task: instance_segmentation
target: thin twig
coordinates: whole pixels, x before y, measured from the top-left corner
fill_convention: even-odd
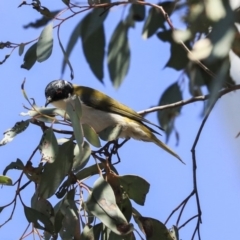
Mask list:
[[[198,214],[190,218],[180,226],[178,227],[178,231],[179,230],[189,223],[191,221],[197,217],[198,217]]]
[[[176,226],[178,227],[179,222],[181,218],[183,212],[187,203],[188,202],[185,202],[182,207],[180,211],[179,215],[177,219]]]
[[[2,227],[12,219],[16,206],[17,200],[16,202],[16,197],[14,200],[14,203],[12,211],[9,217],[4,223],[0,225],[0,229]]]
[[[46,126],[45,125],[45,129],[47,129],[51,128],[53,131],[54,132],[62,134],[68,134],[72,135],[73,133],[73,131],[63,130],[50,127]],[[42,127],[42,122],[35,119],[32,119],[31,123],[38,126]]]
[[[195,150],[201,134],[204,126],[211,112],[214,107],[216,102],[217,102],[218,98],[216,98],[216,99],[209,108],[200,126],[195,139],[191,150],[192,154],[193,172],[193,182],[196,199],[198,215],[198,221],[192,237],[193,240],[196,233],[197,231],[198,233],[199,240],[201,240],[200,233],[200,225],[202,222],[201,216],[202,214],[201,208],[198,191],[197,184],[197,176],[196,172],[197,168],[196,154]]]
[[[174,208],[168,217],[164,224],[166,225],[169,220],[176,211],[184,204],[188,202],[188,201],[194,194],[195,193],[194,190],[188,195],[190,196],[186,197],[175,209]]]
[[[190,98],[190,99],[180,101],[170,104],[168,104],[160,106],[153,107],[145,110],[139,111],[138,114],[143,115],[145,114],[154,112],[166,109],[168,109],[183,106],[194,102],[201,101],[205,101],[210,98],[210,94],[206,94],[208,95],[204,95]],[[236,90],[240,90],[240,84],[233,86],[229,88],[224,89],[220,91],[219,92],[217,98],[221,98],[223,95],[227,94]]]
[[[24,236],[28,229],[30,225],[30,224],[29,222],[25,230],[20,238],[20,240],[25,238],[25,236]]]

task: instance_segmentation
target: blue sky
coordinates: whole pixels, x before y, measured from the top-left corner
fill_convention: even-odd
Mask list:
[[[201,233],[203,240],[214,239],[235,239],[240,220],[240,210],[239,206],[240,196],[239,182],[240,178],[240,153],[239,148],[240,138],[234,138],[240,130],[239,92],[234,92],[220,99],[210,116],[206,124],[196,149],[199,196],[203,214],[202,218]],[[176,121],[176,126],[180,134],[180,141],[179,146],[175,146],[176,141],[172,135],[169,144],[187,164],[183,165],[177,160],[153,144],[131,140],[119,151],[122,161],[117,167],[120,174],[132,174],[141,176],[152,184],[144,207],[136,206],[137,210],[144,216],[152,217],[164,222],[169,214],[192,190],[192,177],[191,148],[197,132],[202,120],[200,116],[204,104],[200,102],[183,107],[181,115]],[[105,66],[104,86],[93,76],[84,58],[80,41],[74,49],[71,59],[75,74],[74,83],[89,86],[100,90],[138,111],[148,108],[157,104],[162,93],[170,84],[176,81],[180,73],[176,72],[171,69],[163,69],[169,55],[167,44],[160,44],[156,36],[144,41],[141,37],[142,24],[138,23],[135,29],[130,29],[129,40],[131,51],[131,60],[129,72],[121,87],[116,91],[112,86]],[[34,97],[38,105],[44,105],[44,90],[47,83],[60,77],[62,56],[56,37],[54,43],[54,48],[51,58],[41,64],[37,63],[30,71],[19,68],[23,61],[23,56],[19,57],[17,51],[1,66],[1,99],[0,104],[1,112],[0,129],[2,133],[25,117],[19,116],[20,112],[26,111],[22,106],[27,104],[21,93],[20,85],[25,77],[27,81],[25,87],[29,97]],[[28,7],[17,8],[19,1],[0,1],[0,17],[1,41],[9,41],[19,43],[29,41],[39,36],[41,30],[30,29],[24,30],[21,26],[40,17],[37,12]],[[19,158],[25,163],[41,139],[41,129],[31,125],[27,130],[7,145],[0,148],[0,172],[11,162]],[[12,221],[0,229],[0,235],[2,240],[12,240],[19,239],[27,225],[21,204],[19,202]],[[105,29],[108,41],[114,29],[121,18],[123,7],[117,7],[112,9],[106,22]],[[78,16],[65,24],[61,30],[61,36],[65,46],[69,35],[82,16]],[[0,192],[0,206],[11,201],[15,193],[15,187],[1,187]],[[191,199],[183,215],[182,223],[190,217],[197,214],[195,200]],[[195,226],[195,220],[180,231],[180,239],[189,240]],[[29,188],[25,189],[22,194],[25,204],[29,206],[33,190],[33,183]],[[43,5],[47,6],[52,10],[60,9],[65,6],[59,1],[57,6],[49,5],[47,1],[42,1]],[[187,78],[181,86],[184,90],[184,100],[189,98]],[[9,215],[9,209],[3,211],[0,215],[0,224],[4,222]],[[18,178],[20,171],[10,171],[9,175],[14,181]],[[233,70],[235,81],[239,79],[239,71],[237,63]],[[150,120],[157,123],[156,112],[146,116]],[[10,51],[5,49],[0,52],[1,60]],[[64,80],[70,80],[70,74],[68,69],[64,75]],[[169,229],[175,222],[176,217],[168,222]],[[37,165],[40,159],[38,155],[33,162]],[[172,23],[177,24],[176,17]],[[160,138],[164,140],[164,136]]]

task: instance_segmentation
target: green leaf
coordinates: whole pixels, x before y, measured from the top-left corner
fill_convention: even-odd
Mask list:
[[[92,193],[89,197],[86,203],[87,208],[90,212],[101,220],[101,222],[114,232],[119,235],[125,235],[132,231],[133,229],[132,225],[128,223],[124,216],[118,207],[116,203],[115,196],[113,191],[110,185],[101,177],[94,183]]]
[[[103,169],[105,165],[102,163],[101,163],[97,165],[95,164],[89,167],[87,167],[82,170],[76,174],[76,176],[78,180],[82,180],[88,177],[98,174],[99,172],[98,166],[100,169]]]
[[[180,240],[179,236],[179,232],[177,227],[173,225],[174,226],[170,229],[169,230],[170,236],[171,236],[173,240]]]
[[[34,22],[30,22],[22,27],[26,29],[30,27],[35,28],[39,28],[44,26],[50,21],[61,11],[63,10],[61,9],[62,10],[50,11],[52,12],[48,11],[48,15],[50,16],[42,16],[42,18],[38,19]]]
[[[21,66],[21,68],[23,68],[29,70],[30,70],[35,63],[37,59],[36,51],[37,47],[37,43],[34,43],[27,51],[24,56],[24,62]]]
[[[94,146],[97,147],[101,147],[101,145],[98,135],[92,127],[86,124],[82,124],[83,132],[84,132],[84,136],[88,141],[90,143]]]
[[[129,197],[130,198],[134,200],[137,204],[144,205],[147,193],[149,192],[150,184],[144,179],[138,176],[130,175],[126,175],[122,176],[119,176],[119,180],[121,185],[127,193]],[[141,188],[138,187],[141,186]]]
[[[100,239],[100,235],[102,231],[103,227],[103,224],[101,223],[99,223],[95,225],[90,227],[89,225],[85,225],[85,226],[80,237],[81,240],[91,240]]]
[[[135,209],[133,209],[133,216],[135,221],[138,225],[140,229],[145,235],[146,236],[146,240],[160,240],[158,239],[165,240],[174,240],[171,236],[168,230],[164,224],[157,220],[152,218],[140,216],[142,215]]]
[[[174,129],[174,124],[175,118],[179,115],[181,110],[181,106],[179,107],[166,109],[159,111],[158,112],[158,119],[160,124],[163,128],[165,130],[166,136],[166,143],[169,139],[169,137],[172,132]],[[175,82],[166,89],[162,95],[159,102],[159,106],[160,106],[177,102],[182,100],[182,93],[179,86],[177,82]]]
[[[49,219],[54,216],[54,210],[50,202],[47,200],[43,198],[38,198],[34,205],[35,206],[30,206],[34,209],[48,217]]]
[[[81,20],[76,26],[73,31],[69,39],[67,46],[66,51],[64,51],[64,59],[63,59],[61,71],[63,75],[65,69],[67,63],[71,69],[71,63],[70,65],[69,57],[73,49],[76,44],[78,39],[79,39],[79,33],[81,28],[82,22]]]
[[[18,51],[19,55],[20,56],[23,54],[24,50],[25,44],[21,43],[19,46],[19,53]]]
[[[46,129],[43,135],[39,145],[39,149],[42,155],[42,160],[46,161],[50,163],[54,162],[58,152],[58,143],[54,133],[52,129],[53,128]]]
[[[235,54],[236,55],[239,57],[240,57],[240,32],[239,32],[237,27],[234,25],[235,36],[233,40],[233,42],[231,48],[231,49]]]
[[[103,27],[103,23],[108,15],[108,12],[110,11],[106,11],[103,15],[103,9],[98,8],[94,8],[93,11],[86,15],[82,21],[82,28],[80,29],[80,33],[82,37],[84,42],[88,40],[88,36],[89,37],[96,31],[100,28]]]
[[[115,126],[111,126],[106,128],[100,132],[98,134],[101,139],[105,141],[112,141],[118,139],[119,136],[122,130],[122,126],[121,125],[117,125]]]
[[[148,16],[145,22],[143,27],[142,34],[143,39],[145,39],[149,38],[154,35],[159,28],[164,27],[163,22],[164,22],[164,18],[159,10],[153,7],[153,8],[150,9],[149,12]]]
[[[47,162],[44,167],[43,173],[42,173],[38,189],[38,192],[39,196],[46,199],[52,196],[63,180],[69,171],[71,170],[73,161],[73,156],[74,144],[72,141],[68,141],[60,146],[59,149],[58,154],[54,162],[52,163]]]
[[[211,84],[210,89],[210,97],[208,100],[206,106],[205,104],[204,114],[207,114],[208,112],[215,103],[218,98],[219,90],[223,87],[224,83],[224,82],[227,78],[229,73],[230,65],[229,59],[228,57],[223,61],[222,62],[220,66],[219,64],[219,69],[216,75],[216,76]]]
[[[0,185],[7,185],[12,186],[12,179],[6,176],[1,176],[0,174]]]
[[[204,70],[201,69],[198,65],[194,63],[190,63],[186,69],[186,72],[188,76],[189,80],[189,91],[190,93],[193,97],[202,95],[201,87],[205,85],[207,85],[209,88],[209,82],[211,82],[212,78],[212,76],[206,73],[204,77]]]
[[[145,17],[145,14],[146,10],[144,5],[136,4],[132,4],[129,11],[131,12],[132,16],[134,21],[143,21]]]
[[[169,42],[171,46],[171,50],[170,48],[171,53],[170,57],[168,61],[165,66],[166,67],[170,67],[174,69],[179,70],[184,69],[187,65],[189,61],[187,54],[187,53],[183,47],[179,44],[174,41],[172,35],[172,30],[168,30],[166,31],[160,32],[159,31],[157,35],[159,39],[165,42]],[[187,47],[190,47],[189,42],[186,42]],[[181,56],[181,61],[179,61],[179,56]]]
[[[84,142],[80,152],[79,147],[76,143],[74,150],[73,168],[74,171],[77,172],[83,168],[88,162],[90,158],[91,154],[91,149],[89,144],[85,141]]]
[[[124,236],[118,235],[115,233],[111,231],[109,235],[108,240],[134,240],[136,239],[134,234],[135,233],[131,232],[128,234]]]
[[[61,231],[59,230],[61,230],[64,217],[64,216],[61,211],[54,211],[55,213],[54,224],[54,228],[57,233]]]
[[[24,205],[24,212],[27,219],[29,223],[33,223],[35,228],[41,229],[47,231],[51,233],[53,233],[54,230],[53,225],[49,218],[42,213],[34,209],[28,207]],[[39,224],[42,223],[43,225]]]
[[[36,51],[37,59],[38,62],[42,62],[48,59],[50,56],[52,52],[53,44],[53,35],[52,30],[53,32],[53,27],[52,23],[50,23],[43,29],[40,35],[39,39],[37,43],[37,47]]]
[[[110,78],[115,88],[118,88],[121,84],[128,71],[130,63],[130,52],[127,33],[128,35],[128,27],[123,23],[125,22],[120,21],[113,33],[108,48],[108,68],[110,76]]]
[[[159,28],[161,28],[165,30],[166,28],[164,24],[166,20],[166,18],[165,18],[160,10],[154,7],[150,8],[148,16],[145,22],[143,27],[142,34],[143,39],[145,39],[149,38],[154,35]],[[166,1],[162,3],[158,3],[159,6],[162,6],[168,15],[169,16],[171,15],[174,10],[176,3],[175,1]]]
[[[234,17],[234,13],[227,0],[224,6],[221,1],[218,1],[214,4],[208,4],[204,5],[208,18],[213,21],[211,25],[211,30],[207,37],[208,38],[202,38],[195,43],[192,51],[190,55],[189,53],[189,58],[194,61],[206,59],[204,60],[208,63],[212,63],[220,59],[223,59],[228,56],[236,33],[236,29],[234,21],[235,21]],[[211,11],[214,7],[214,12]],[[208,13],[213,12],[210,14]]]
[[[12,162],[7,166],[6,167],[3,172],[3,175],[6,175],[8,171],[9,170],[13,169],[22,170],[24,169],[24,165],[22,161],[19,159],[17,159],[16,162]]]
[[[2,212],[5,207],[0,207],[0,214]]]
[[[216,81],[217,77],[216,79],[198,65],[195,63],[190,63],[192,64],[188,64],[188,67],[186,73],[188,74],[189,80],[189,89],[190,93],[194,96],[197,96],[202,95],[202,91],[201,87],[205,85],[209,93],[212,93],[213,90],[216,86],[216,89],[227,88],[235,85],[236,83],[232,78],[230,73],[230,69],[228,67],[227,73],[223,75],[225,76],[220,76],[219,80]],[[225,68],[224,65],[229,65],[230,61],[229,57],[227,57],[223,59],[219,59],[213,63],[209,63],[203,62],[206,67],[211,70],[211,72],[215,73],[215,76],[221,70],[219,69]]]
[[[120,202],[119,207],[125,217],[128,222],[130,222],[132,215],[132,205],[130,199],[124,195],[125,197],[124,199],[124,196],[121,200],[121,204]]]
[[[4,133],[4,137],[0,142],[0,146],[2,146],[12,141],[16,135],[26,130],[29,125],[29,120],[24,121],[18,122],[12,127],[12,128],[5,131]]]
[[[64,218],[62,222],[62,227],[60,233],[60,237],[61,235],[62,239],[68,239],[65,237],[69,236],[71,240],[72,239],[74,235],[74,239],[78,239],[76,237],[76,235],[79,236],[80,232],[78,231],[80,222],[79,221],[79,215],[78,210],[76,206],[75,202],[73,199],[69,199],[66,197],[65,197],[62,202],[60,209],[61,213],[63,214]]]
[[[173,239],[168,231],[168,230],[164,224],[157,220],[152,218],[144,217],[138,217],[138,219],[136,222],[138,223],[139,227],[143,232],[146,236],[146,239],[149,240],[160,240],[158,239],[165,240],[173,240]]]
[[[68,190],[70,185],[74,183],[75,181],[76,183],[76,178],[75,180],[74,176],[70,175],[68,175],[68,177],[61,185],[58,190],[55,194],[58,199],[59,197],[59,199],[64,197]]]
[[[69,6],[70,0],[62,0],[62,2],[68,6]]]
[[[79,225],[80,227],[79,216],[79,212],[74,199],[75,195],[75,189],[71,189],[65,196],[65,197],[54,206],[55,218],[54,224],[56,233],[60,232],[61,239],[74,239],[79,239],[80,232]]]
[[[83,133],[82,126],[80,121],[81,115],[81,105],[80,101],[78,97],[77,97],[73,99],[69,99],[66,104],[67,104],[66,111],[69,116],[71,120],[72,125],[76,141],[77,141],[80,150],[83,143]]]
[[[105,52],[105,39],[104,26],[102,25],[93,32],[90,36],[86,37],[84,35],[88,33],[87,29],[85,32],[85,25],[82,25],[82,29],[81,33],[82,37],[82,46],[85,57],[89,66],[93,73],[97,78],[100,82],[103,82],[103,75],[104,77],[103,68],[103,64]]]

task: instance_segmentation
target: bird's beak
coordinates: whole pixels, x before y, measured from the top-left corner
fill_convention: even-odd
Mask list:
[[[45,107],[47,107],[51,100],[50,96],[49,98],[46,99]]]

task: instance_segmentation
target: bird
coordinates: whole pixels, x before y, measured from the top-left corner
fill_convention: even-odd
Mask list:
[[[155,134],[161,134],[148,125],[154,126],[163,131],[161,127],[151,122],[127,106],[97,90],[89,87],[76,85],[63,79],[51,81],[46,87],[45,92],[46,101],[45,106],[46,108],[50,103],[57,108],[64,110],[66,110],[66,100],[70,97],[76,96],[80,99],[82,115],[80,120],[82,124],[88,124],[98,133],[109,127],[121,126],[121,131],[118,137],[127,139],[131,138],[148,142],[152,142],[178,159],[183,162],[179,156],[164,143],[155,136]]]

